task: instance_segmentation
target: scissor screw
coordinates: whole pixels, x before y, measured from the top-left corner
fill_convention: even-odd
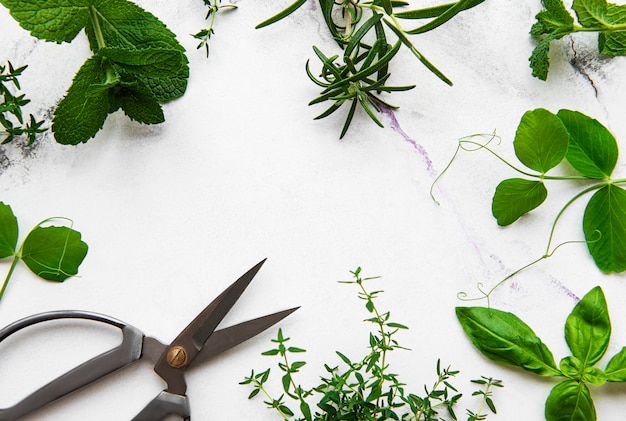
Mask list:
[[[188,363],[188,354],[185,348],[181,346],[174,346],[168,351],[167,356],[167,361],[170,366],[174,368],[180,368],[184,366]]]

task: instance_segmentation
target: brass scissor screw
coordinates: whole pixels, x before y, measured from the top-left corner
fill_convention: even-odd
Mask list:
[[[185,366],[188,362],[188,352],[184,347],[180,346],[174,346],[168,351],[167,356],[167,362],[171,367],[176,368],[180,368]]]

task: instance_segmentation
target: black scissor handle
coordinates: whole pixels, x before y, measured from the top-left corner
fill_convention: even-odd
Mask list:
[[[0,421],[13,421],[38,409],[108,374],[141,358],[144,334],[136,328],[118,320],[96,313],[71,310],[40,313],[30,316],[13,323],[0,330],[0,342],[9,336],[25,328],[41,322],[62,319],[76,319],[91,320],[107,324],[121,329],[123,336],[122,343],[117,347],[97,356],[78,366],[42,387],[11,407],[0,410]]]

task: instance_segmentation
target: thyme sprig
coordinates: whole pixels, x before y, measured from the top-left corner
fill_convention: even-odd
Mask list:
[[[198,49],[205,47],[207,59],[209,56],[209,41],[214,33],[214,28],[216,17],[220,12],[224,12],[229,10],[233,10],[237,8],[236,4],[229,3],[221,4],[221,0],[203,0],[205,5],[208,7],[205,19],[209,21],[209,26],[192,35],[196,39],[201,40],[197,46]]]
[[[0,134],[5,136],[1,143],[5,144],[13,141],[16,137],[25,136],[29,146],[35,141],[38,134],[45,132],[47,128],[43,127],[44,121],[39,121],[30,113],[28,121],[24,124],[24,118],[22,108],[30,102],[30,99],[26,98],[24,93],[17,95],[12,92],[12,89],[21,90],[19,78],[27,67],[27,64],[15,69],[9,60],[6,65],[0,67],[0,95],[2,98],[0,105],[0,123],[4,130],[0,130]],[[9,88],[12,83],[13,88]]]

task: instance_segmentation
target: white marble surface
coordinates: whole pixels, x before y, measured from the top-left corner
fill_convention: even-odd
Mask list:
[[[368,327],[360,321],[367,316],[352,287],[337,284],[360,264],[366,276],[384,276],[371,287],[385,290],[378,306],[391,310],[394,319],[412,328],[397,339],[413,351],[392,353],[394,370],[415,390],[432,383],[437,358],[462,371],[456,383],[469,393],[469,379],[487,375],[503,379],[506,388],[496,391],[497,420],[542,420],[544,401],[555,381],[494,364],[479,355],[463,334],[454,315],[458,291],[474,292],[476,282],[494,283],[543,253],[553,217],[572,191],[554,186],[546,205],[507,229],[498,227],[489,210],[495,184],[514,173],[485,153],[463,154],[435,190],[440,207],[428,196],[431,184],[453,154],[459,137],[496,130],[504,139],[496,150],[513,159],[512,140],[522,112],[536,107],[577,109],[602,121],[622,142],[626,139],[624,57],[608,60],[596,56],[593,36],[569,37],[553,45],[549,82],[534,79],[526,62],[534,44],[528,33],[541,1],[489,0],[433,32],[413,38],[419,49],[454,81],[454,87],[445,86],[404,50],[392,69],[392,84],[417,84],[416,90],[392,95],[397,123],[383,115],[384,130],[359,113],[344,140],[338,140],[344,113],[318,122],[312,119],[324,109],[305,105],[319,92],[304,74],[304,61],[313,57],[312,43],[329,52],[336,50],[313,1],[283,22],[259,31],[253,26],[289,3],[238,1],[239,10],[219,17],[208,61],[190,34],[205,26],[202,1],[179,3],[161,0],[137,1],[164,21],[187,49],[191,72],[186,96],[164,106],[166,123],[150,127],[133,124],[120,112],[110,116],[97,138],[75,148],[56,144],[49,134],[30,149],[14,143],[1,147],[0,199],[13,207],[23,232],[42,219],[56,214],[71,217],[91,249],[77,277],[58,285],[41,281],[20,265],[0,305],[0,326],[36,312],[69,308],[101,312],[123,320],[164,341],[171,340],[219,291],[264,256],[269,260],[224,323],[229,324],[296,305],[303,307],[280,324],[295,344],[308,349],[300,382],[315,385],[325,362],[336,362],[335,349],[356,357],[366,353]],[[570,246],[506,284],[493,297],[492,306],[514,312],[530,324],[559,359],[567,355],[562,326],[576,300],[597,284],[604,287],[614,325],[609,355],[626,344],[625,276],[601,274],[582,244]],[[116,334],[96,327],[70,324],[52,331],[41,330],[0,343],[0,408],[8,405],[44,381],[117,342]],[[252,368],[263,369],[274,362],[260,355],[276,332],[274,328],[187,375],[193,416],[197,420],[277,420],[258,400],[247,401],[248,389],[237,384]],[[32,101],[28,110],[39,116],[51,112],[89,52],[83,33],[69,46],[36,41],[0,8],[0,60],[30,65],[20,82]],[[119,372],[27,420],[129,419],[164,386],[145,364]],[[622,384],[592,389],[600,421],[623,420],[626,389]],[[581,238],[582,206],[575,206],[563,217],[555,242]],[[477,403],[464,398],[459,408],[472,407]],[[626,174],[622,158],[614,174]],[[569,63],[575,57],[581,60],[579,69]]]

